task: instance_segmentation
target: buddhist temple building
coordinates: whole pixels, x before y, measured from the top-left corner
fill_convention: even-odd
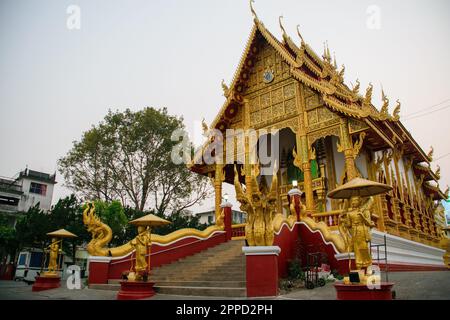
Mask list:
[[[222,199],[222,183],[234,184],[234,165],[246,173],[253,169],[249,162],[249,150],[257,148],[246,138],[232,147],[226,144],[231,140],[228,132],[251,129],[265,133],[258,136],[259,140],[277,138],[279,143],[276,157],[279,161],[277,205],[278,213],[285,217],[289,215],[288,191],[292,189],[294,180],[302,192],[301,199],[307,214],[317,223],[325,224],[329,233],[338,235],[338,218],[343,209],[340,201],[327,198],[327,193],[356,176],[390,185],[394,188],[388,194],[375,197],[375,203],[371,217],[376,226],[372,231],[377,235],[387,234],[390,245],[399,247],[408,244],[407,254],[392,249],[392,258],[396,263],[443,266],[442,258],[444,254],[442,225],[437,224],[436,210],[440,201],[448,198],[448,187],[445,192],[439,187],[440,172],[432,170],[430,165],[433,160],[433,150],[426,153],[402,123],[399,116],[401,104],[398,100],[392,104],[383,91],[379,102],[375,101],[372,84],[364,91],[357,80],[355,86],[349,86],[344,82],[345,66],[338,67],[336,59],[331,56],[327,44],[320,55],[311,48],[298,30],[298,36],[295,40],[286,33],[280,16],[282,39],[278,39],[265,27],[252,8],[254,24],[232,82],[229,86],[223,84],[225,101],[208,130],[215,129],[223,134],[223,150],[215,150],[213,154],[221,153],[224,159],[232,156],[233,161],[212,164],[201,157],[216,138],[210,138],[196,154],[189,168],[194,172],[212,178],[215,186],[216,214],[220,216],[220,206]],[[422,258],[414,260],[415,252],[422,252]],[[247,175],[242,175],[241,182],[248,185]]]
[[[165,235],[151,234],[148,244],[152,280],[160,293],[201,296],[266,297],[279,295],[279,280],[288,277],[291,261],[316,270],[344,276],[359,273],[362,269],[382,271],[407,271],[448,270],[450,258],[449,232],[440,202],[448,197],[448,188],[444,193],[439,186],[440,170],[432,171],[433,149],[426,154],[400,121],[400,102],[396,102],[390,113],[389,98],[382,92],[380,106],[374,102],[372,84],[361,94],[359,80],[352,89],[344,83],[344,67],[338,67],[327,45],[320,56],[307,44],[299,30],[297,42],[286,34],[280,17],[282,40],[277,39],[260,21],[252,7],[254,25],[231,84],[222,83],[225,101],[211,125],[202,124],[206,140],[187,163],[189,170],[213,180],[215,194],[215,219],[211,219],[212,224],[203,230],[184,228]],[[89,254],[89,286],[102,288],[128,275],[137,256],[136,239],[117,247],[108,246],[113,231],[95,214],[95,207],[87,205],[83,213],[83,221],[93,237],[87,247]],[[380,188],[378,192],[336,196],[336,191],[346,191],[358,181],[360,186]],[[234,208],[222,191],[223,183],[233,184],[239,208]],[[235,209],[245,213],[246,221],[233,221]],[[312,256],[321,258],[311,264],[307,261]],[[185,150],[191,151],[191,144]]]

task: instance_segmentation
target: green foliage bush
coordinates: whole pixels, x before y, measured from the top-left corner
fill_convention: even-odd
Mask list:
[[[302,269],[301,261],[298,259],[294,259],[289,262],[288,269],[288,278],[291,279],[303,280],[305,279],[305,275]]]

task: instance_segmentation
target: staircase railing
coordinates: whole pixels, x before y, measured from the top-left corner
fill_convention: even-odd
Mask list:
[[[337,229],[338,224],[339,220],[339,216],[342,212],[342,210],[335,210],[331,211],[319,213],[316,213],[312,214],[312,218],[313,218],[315,222],[323,222],[332,230]]]
[[[238,224],[232,225],[232,240],[244,239],[245,237],[245,228],[246,224],[245,223],[243,224]]]

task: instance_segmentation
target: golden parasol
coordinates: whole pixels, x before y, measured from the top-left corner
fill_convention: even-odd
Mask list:
[[[151,227],[169,224],[171,223],[170,221],[163,219],[152,214],[148,214],[148,215],[142,217],[131,221],[128,223],[132,224],[136,226],[151,226]]]
[[[391,186],[373,181],[361,178],[355,178],[343,185],[338,187],[332,191],[328,193],[327,197],[334,199],[348,199],[354,196],[364,197],[368,197],[377,195],[385,193],[390,191],[393,189]]]
[[[55,231],[47,233],[48,236],[59,238],[73,238],[77,237],[76,235],[64,229],[60,229]]]

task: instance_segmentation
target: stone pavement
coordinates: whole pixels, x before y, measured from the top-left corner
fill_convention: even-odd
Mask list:
[[[394,289],[398,300],[450,300],[450,271],[437,271],[435,272],[398,272],[389,274],[389,280],[395,283]],[[94,290],[86,287],[79,290],[70,290],[65,287],[65,282],[61,288],[39,292],[31,292],[31,286],[22,282],[6,281],[0,281],[0,300],[43,300],[47,299],[58,300],[115,300],[117,292],[105,290]],[[336,296],[334,288],[332,284],[328,284],[324,287],[318,288],[311,290],[303,289],[273,298],[279,300],[319,300],[328,299],[334,300]],[[150,300],[238,300],[242,298],[205,297],[181,296],[157,294]]]
[[[397,300],[450,300],[450,271],[430,271],[428,272],[393,272],[388,274],[389,282],[395,282],[393,289],[395,291]],[[332,284],[328,284],[324,287],[318,288],[311,290],[300,290],[277,297],[279,299],[310,300],[320,300],[324,299],[333,300],[336,298],[336,293]],[[382,281],[386,281],[383,273],[382,275]]]

